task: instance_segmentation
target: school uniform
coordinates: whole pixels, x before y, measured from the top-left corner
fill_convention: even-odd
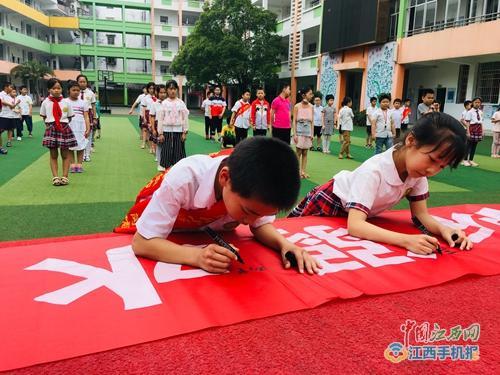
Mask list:
[[[203,100],[201,107],[203,108],[204,112],[205,129],[205,133],[206,137],[209,137],[210,135],[210,101],[207,97],[205,100]]]
[[[387,151],[393,145],[393,137],[390,118],[391,114],[389,110],[382,111],[379,107],[372,115],[376,123],[376,136],[375,140],[376,144],[375,150],[375,154],[380,154],[383,150],[384,145]]]
[[[397,109],[392,109],[390,112],[390,116],[395,128],[396,132],[396,138],[399,138],[401,133],[401,129],[403,114],[403,110],[404,109],[401,108]]]
[[[366,132],[368,136],[371,136],[371,131],[372,127],[371,120],[373,117],[373,115],[378,108],[375,106],[376,107],[372,107],[371,105],[366,108]]]
[[[410,119],[412,112],[410,107],[404,106],[403,112],[403,116],[402,120],[401,127],[402,132],[406,132],[406,131],[408,128],[410,121]]]
[[[336,174],[330,181],[313,189],[290,214],[289,217],[304,216],[346,216],[350,209],[356,209],[362,211],[369,217],[374,217],[397,204],[402,199],[406,197],[409,201],[415,201],[426,200],[429,196],[428,182],[426,177],[407,177],[405,181],[401,181],[393,159],[393,147],[383,153],[373,156],[353,171],[344,170]]]
[[[327,105],[323,110],[324,116],[324,128],[322,131],[322,146],[323,152],[330,153],[330,139],[334,132],[335,119],[335,115],[336,111],[335,107]]]
[[[77,145],[73,147],[70,147],[70,150],[76,151],[80,151],[85,149],[89,140],[85,137],[86,127],[85,119],[84,115],[86,111],[88,115],[89,107],[88,102],[79,98],[75,100],[69,99],[66,99],[71,107],[74,116],[70,121],[69,125],[74,135],[77,142]]]
[[[313,129],[314,137],[320,137],[323,124],[322,121],[324,107],[322,106],[313,105],[314,110],[314,114],[313,121],[314,125]]]
[[[46,127],[42,143],[43,146],[49,148],[57,148],[68,149],[77,146],[77,142],[73,133],[68,123],[73,116],[73,110],[67,99],[61,97],[52,99],[50,95],[42,103],[40,109],[40,114],[44,119]]]
[[[82,89],[79,97],[80,99],[86,101],[89,108],[90,133],[88,137],[89,141],[85,149],[84,154],[84,161],[90,161],[90,155],[91,155],[94,138],[94,126],[93,122],[96,115],[91,105],[96,103],[96,97],[94,92],[89,88],[87,88],[83,90]]]
[[[211,117],[211,135],[215,135],[215,132],[220,133],[222,129],[222,123],[223,119],[222,118],[225,112],[227,105],[225,99],[221,96],[212,95],[209,99],[210,103],[209,104],[210,113]]]
[[[235,114],[235,118],[234,122],[235,128],[235,135],[236,133],[235,141],[236,145],[242,140],[247,138],[250,125],[251,104],[241,99],[236,102],[231,111]]]
[[[165,176],[160,186],[154,193],[150,201],[136,224],[137,232],[146,239],[157,238],[167,238],[172,231],[185,230],[195,230],[209,227],[215,230],[231,230],[240,224],[229,216],[222,200],[217,201],[215,196],[214,185],[218,170],[222,162],[227,156],[221,156],[213,158],[207,155],[195,155],[184,159],[171,168]],[[274,221],[275,216],[264,216],[251,225],[256,228]]]
[[[134,103],[139,109],[138,114],[138,124],[139,128],[142,128],[142,121],[141,107],[141,103],[146,94],[142,93],[136,98],[136,99]]]
[[[157,135],[155,136],[151,132],[150,139],[150,140],[156,144],[156,160],[158,164],[159,165],[160,165],[161,155],[162,144],[158,142],[158,135],[159,137],[158,128],[158,123],[157,114],[160,109],[161,109],[161,105],[162,101],[158,99],[157,101],[152,104],[150,111],[150,116],[154,117],[155,118],[154,125],[154,131],[155,129]]]
[[[253,136],[266,136],[269,125],[270,127],[271,118],[271,114],[270,105],[265,99],[261,101],[259,99],[255,99],[251,105],[250,118],[251,124],[254,124]]]
[[[0,91],[0,100],[2,104],[0,111],[0,131],[7,131],[15,129],[17,126],[17,113],[11,108],[4,103],[8,103],[14,106],[15,102],[15,98],[13,98],[4,91]]]
[[[467,113],[465,119],[468,122],[469,126],[468,125],[469,135],[467,145],[467,151],[465,160],[472,161],[474,157],[476,150],[477,145],[483,138],[483,131],[482,127],[483,121],[483,112],[479,109],[471,108]]]
[[[21,110],[22,122],[21,127],[21,131],[25,121],[27,128],[30,135],[32,134],[33,127],[32,120],[32,116],[30,113],[30,106],[32,106],[33,102],[30,96],[28,95],[21,95],[17,97],[20,101],[19,106]]]
[[[182,159],[186,157],[185,143],[182,139],[182,134],[188,132],[188,117],[189,113],[184,102],[180,99],[177,98],[173,100],[167,99],[163,100],[160,107],[158,108],[156,116],[158,121],[158,134],[163,134],[164,138],[164,141],[161,147],[161,152],[160,165],[164,168],[170,167]]]

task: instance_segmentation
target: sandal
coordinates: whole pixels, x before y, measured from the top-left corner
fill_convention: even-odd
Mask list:
[[[59,186],[61,185],[61,181],[59,177],[53,177],[52,181],[52,185],[55,186]]]
[[[66,177],[61,177],[60,180],[60,185],[65,186],[63,185],[68,185],[69,183],[69,179]]]

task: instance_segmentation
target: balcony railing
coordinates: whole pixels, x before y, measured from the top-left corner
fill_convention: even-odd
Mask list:
[[[408,37],[414,35],[430,32],[440,31],[448,28],[452,28],[470,25],[470,24],[487,22],[496,20],[500,18],[500,12],[491,13],[467,18],[463,16],[457,19],[447,20],[438,20],[434,23],[427,25],[424,27],[408,30],[406,34]]]

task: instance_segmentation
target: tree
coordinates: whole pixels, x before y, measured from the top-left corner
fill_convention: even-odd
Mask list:
[[[37,95],[39,91],[39,82],[47,76],[53,76],[54,74],[53,70],[50,67],[35,60],[26,61],[18,65],[11,70],[10,74],[17,78],[22,79],[23,83],[29,87],[29,88],[34,87],[34,91],[33,94]],[[30,84],[33,83],[33,86]]]
[[[252,5],[250,0],[214,0],[210,5],[206,1],[204,9],[195,25],[193,30],[175,58],[171,66],[172,73],[187,76],[190,84],[203,85],[207,83],[230,84],[237,85],[240,90],[257,86],[277,79],[277,68],[280,64],[282,51],[281,38],[276,33],[276,15],[269,11]]]

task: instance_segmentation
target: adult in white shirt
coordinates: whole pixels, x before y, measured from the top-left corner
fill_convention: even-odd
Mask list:
[[[372,119],[372,136],[375,140],[375,154],[380,154],[383,150],[384,145],[386,150],[393,146],[393,138],[396,134],[394,126],[391,121],[389,108],[391,99],[389,94],[381,94],[379,97],[380,108],[373,114]]]
[[[33,103],[32,99],[28,94],[28,90],[26,86],[21,86],[20,90],[20,94],[18,97],[19,101],[19,106],[21,110],[21,118],[22,116],[21,125],[21,133],[25,122],[31,139],[32,135],[33,126],[32,121],[32,109]]]

